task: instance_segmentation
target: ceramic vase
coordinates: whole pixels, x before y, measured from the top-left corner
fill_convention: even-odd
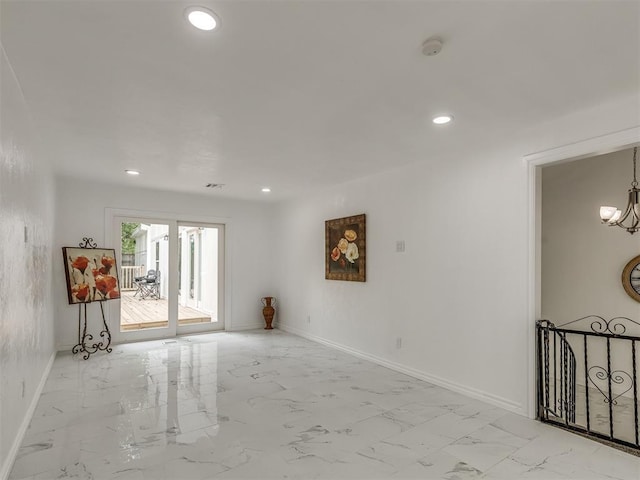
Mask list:
[[[264,306],[262,311],[265,321],[265,325],[266,323],[265,329],[273,329],[272,324],[275,313],[275,309],[273,305],[275,305],[275,301],[276,301],[275,297],[264,297],[261,299]]]

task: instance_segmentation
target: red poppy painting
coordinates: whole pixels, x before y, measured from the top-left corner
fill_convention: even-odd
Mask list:
[[[365,253],[366,243],[365,214],[325,221],[325,278],[331,280],[359,281],[363,283],[366,279],[366,257]]]
[[[63,256],[64,260],[69,304],[76,304],[110,300],[120,298],[120,290],[118,278],[118,272],[115,257],[115,249],[63,247]]]

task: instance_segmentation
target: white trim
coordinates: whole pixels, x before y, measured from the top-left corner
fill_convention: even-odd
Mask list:
[[[75,345],[68,344],[70,345],[63,344],[60,344],[56,346],[56,348],[57,352],[64,353],[70,351]],[[112,342],[112,345],[116,343]]]
[[[220,322],[204,322],[202,323],[192,324],[182,325],[182,326],[178,324],[178,328],[176,334],[178,336],[184,336],[192,334],[209,333],[221,332],[226,330],[223,324],[221,327],[217,324]]]
[[[522,404],[483,391],[441,378],[423,371],[419,370],[373,355],[352,348],[308,333],[300,329],[282,323],[278,323],[277,328],[284,331],[333,348],[340,350],[352,355],[380,365],[390,369],[433,384],[465,395],[513,412],[521,415],[525,414]]]
[[[227,328],[226,331],[231,332],[236,331],[253,330],[257,329],[264,328],[264,322],[256,322],[254,323],[247,323],[235,325],[234,324],[232,328]]]
[[[188,222],[220,224],[227,224],[231,221],[231,217],[212,217],[201,215],[192,215],[176,212],[163,212],[143,210],[128,209],[105,207],[105,227],[111,227],[111,225],[107,224],[107,217],[121,216],[142,217],[165,220],[167,219]]]
[[[536,418],[536,372],[535,321],[539,318],[541,305],[540,287],[541,277],[541,232],[540,228],[541,208],[541,180],[538,172],[541,167],[537,166],[533,162],[528,164],[528,234],[528,275],[526,328],[527,336],[527,360],[526,415],[530,418]]]
[[[0,480],[7,480],[12,469],[17,456],[18,452],[34,414],[41,395],[56,357],[57,352],[54,350],[45,368],[38,385],[35,391],[28,409],[25,415],[9,452],[0,471]]]
[[[627,148],[640,142],[640,126],[638,126],[617,132],[608,134],[539,152],[530,154],[524,156],[524,161],[535,166],[547,165],[552,163],[569,160],[575,160],[613,152]]]
[[[528,262],[527,328],[527,398],[526,413],[531,419],[536,417],[536,375],[535,322],[539,317],[541,310],[541,198],[542,189],[540,172],[542,166],[572,160],[578,160],[625,149],[640,143],[640,125],[621,131],[607,134],[524,156],[523,160],[527,166],[528,204]]]

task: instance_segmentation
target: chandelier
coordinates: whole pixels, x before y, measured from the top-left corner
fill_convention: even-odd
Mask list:
[[[636,175],[636,163],[637,147],[634,147],[633,154],[633,180],[631,183],[631,187],[628,191],[628,203],[624,212],[614,206],[600,206],[600,216],[603,224],[610,226],[617,226],[623,228],[632,235],[640,229],[640,192]],[[628,220],[627,224],[624,223]]]

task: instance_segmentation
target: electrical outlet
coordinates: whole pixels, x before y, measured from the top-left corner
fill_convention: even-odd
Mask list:
[[[400,240],[396,241],[396,252],[403,253],[401,252],[405,252],[405,241],[403,240]]]
[[[402,339],[401,337],[397,337],[396,342],[396,349],[398,349],[402,348]]]

